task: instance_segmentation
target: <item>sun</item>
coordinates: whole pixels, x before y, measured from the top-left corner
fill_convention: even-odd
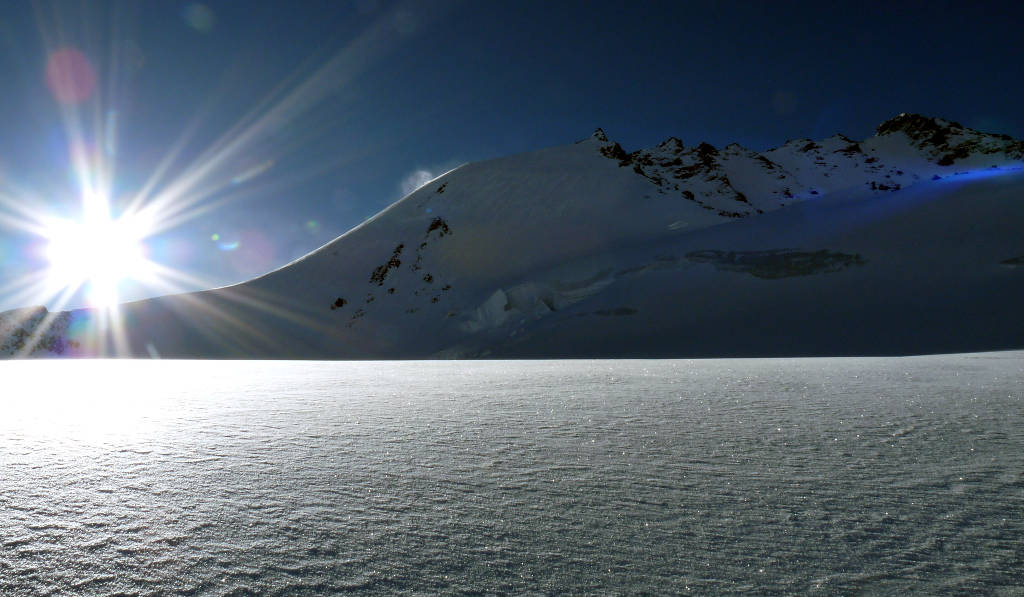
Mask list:
[[[95,215],[78,220],[54,220],[48,223],[45,234],[47,240],[46,257],[49,263],[47,278],[52,288],[77,290],[84,287],[89,305],[96,307],[110,306],[119,302],[118,286],[126,280],[143,281],[152,275],[154,266],[148,259],[144,240],[151,232],[140,218],[128,216],[114,219],[105,214]]]

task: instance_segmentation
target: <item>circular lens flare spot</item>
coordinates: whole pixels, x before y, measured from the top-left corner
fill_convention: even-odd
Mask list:
[[[216,23],[216,16],[212,10],[204,4],[198,3],[193,3],[186,6],[183,10],[182,15],[187,25],[198,32],[205,33],[209,33],[214,27]]]
[[[77,104],[89,99],[95,87],[97,78],[95,71],[87,57],[79,50],[72,48],[63,48],[54,51],[49,55],[46,66],[46,81],[51,92],[58,101],[65,104]]]

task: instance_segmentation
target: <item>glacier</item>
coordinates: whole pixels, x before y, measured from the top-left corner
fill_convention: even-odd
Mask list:
[[[735,144],[720,148],[670,138],[652,148],[628,152],[601,131],[573,144],[461,166],[435,179],[328,244],[279,269],[235,286],[122,304],[116,322],[101,311],[83,309],[51,314],[41,307],[0,314],[0,354],[7,356],[110,356],[194,358],[345,359],[890,355],[1018,349],[1024,347],[1024,277],[1016,265],[1024,256],[1024,143],[1003,135],[983,133],[943,119],[903,113],[879,126],[876,135],[858,142],[839,134],[820,141],[798,139],[759,154]]]

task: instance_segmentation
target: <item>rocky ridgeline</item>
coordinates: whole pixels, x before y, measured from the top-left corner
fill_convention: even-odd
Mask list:
[[[51,313],[43,306],[6,311],[0,314],[0,356],[6,357],[17,356],[59,356],[67,354],[79,347],[77,342],[66,339],[70,318],[70,312]]]
[[[940,166],[950,166],[974,156],[992,156],[996,158],[1006,157],[1018,160],[1024,159],[1024,141],[1015,140],[1008,135],[983,133],[965,127],[959,123],[938,118],[931,118],[915,114],[904,113],[878,126],[876,135],[881,136],[901,133],[910,139],[911,145],[925,153]]]
[[[796,139],[760,154],[734,143],[720,149],[704,142],[688,148],[677,138],[671,137],[653,148],[628,152],[598,129],[592,137],[598,142],[600,153],[649,180],[659,193],[676,195],[726,218],[746,217],[782,207],[788,203],[810,199],[836,191],[864,188],[876,193],[897,191],[918,181],[940,178],[982,168],[1024,168],[1024,143],[1005,135],[983,133],[950,121],[913,114],[902,114],[879,125],[876,136],[859,142],[840,134],[819,141]]]

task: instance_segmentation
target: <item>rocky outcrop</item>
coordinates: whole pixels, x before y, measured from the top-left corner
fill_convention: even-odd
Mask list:
[[[50,313],[45,307],[38,306],[0,313],[0,356],[60,356],[69,354],[79,347],[79,343],[67,337],[71,316],[69,312]]]
[[[909,139],[910,145],[924,152],[940,166],[951,166],[970,157],[979,155],[1020,160],[1024,158],[1024,142],[1003,134],[988,134],[964,127],[960,123],[939,118],[928,117],[917,114],[903,113],[894,118],[882,123],[877,129],[878,137],[901,133]]]
[[[437,275],[428,271],[423,272],[424,254],[431,243],[454,234],[445,218],[435,217],[431,219],[414,250],[414,259],[403,259],[403,254],[406,250],[406,243],[399,242],[385,261],[374,268],[369,277],[370,290],[366,293],[362,307],[354,307],[348,315],[347,327],[351,328],[367,314],[366,306],[376,301],[378,296],[373,287],[387,287],[381,296],[389,301],[401,296],[408,303],[404,310],[405,314],[414,314],[426,305],[438,305],[444,296],[452,289],[452,285],[441,281]],[[344,310],[349,301],[342,296],[338,296],[328,305],[331,311]],[[441,192],[448,184],[444,183],[436,192]],[[458,313],[450,311],[446,317],[454,316]]]
[[[793,202],[816,198],[835,191],[862,188],[877,194],[898,191],[919,181],[939,179],[979,168],[1024,168],[1024,143],[1007,136],[979,132],[952,121],[904,113],[879,125],[876,136],[858,142],[840,133],[824,140],[796,139],[762,153],[755,152],[734,143],[720,149],[704,142],[688,148],[679,138],[670,137],[653,148],[628,152],[598,129],[591,138],[598,142],[600,153],[647,180],[659,195],[668,195],[694,202],[724,218],[741,218],[777,209]]]
[[[827,250],[805,251],[789,249],[742,251],[706,250],[690,252],[685,256],[692,262],[710,264],[721,270],[747,273],[756,277],[766,279],[776,279],[797,276],[803,276],[840,271],[853,266],[863,265],[866,261],[858,254],[847,254]]]

